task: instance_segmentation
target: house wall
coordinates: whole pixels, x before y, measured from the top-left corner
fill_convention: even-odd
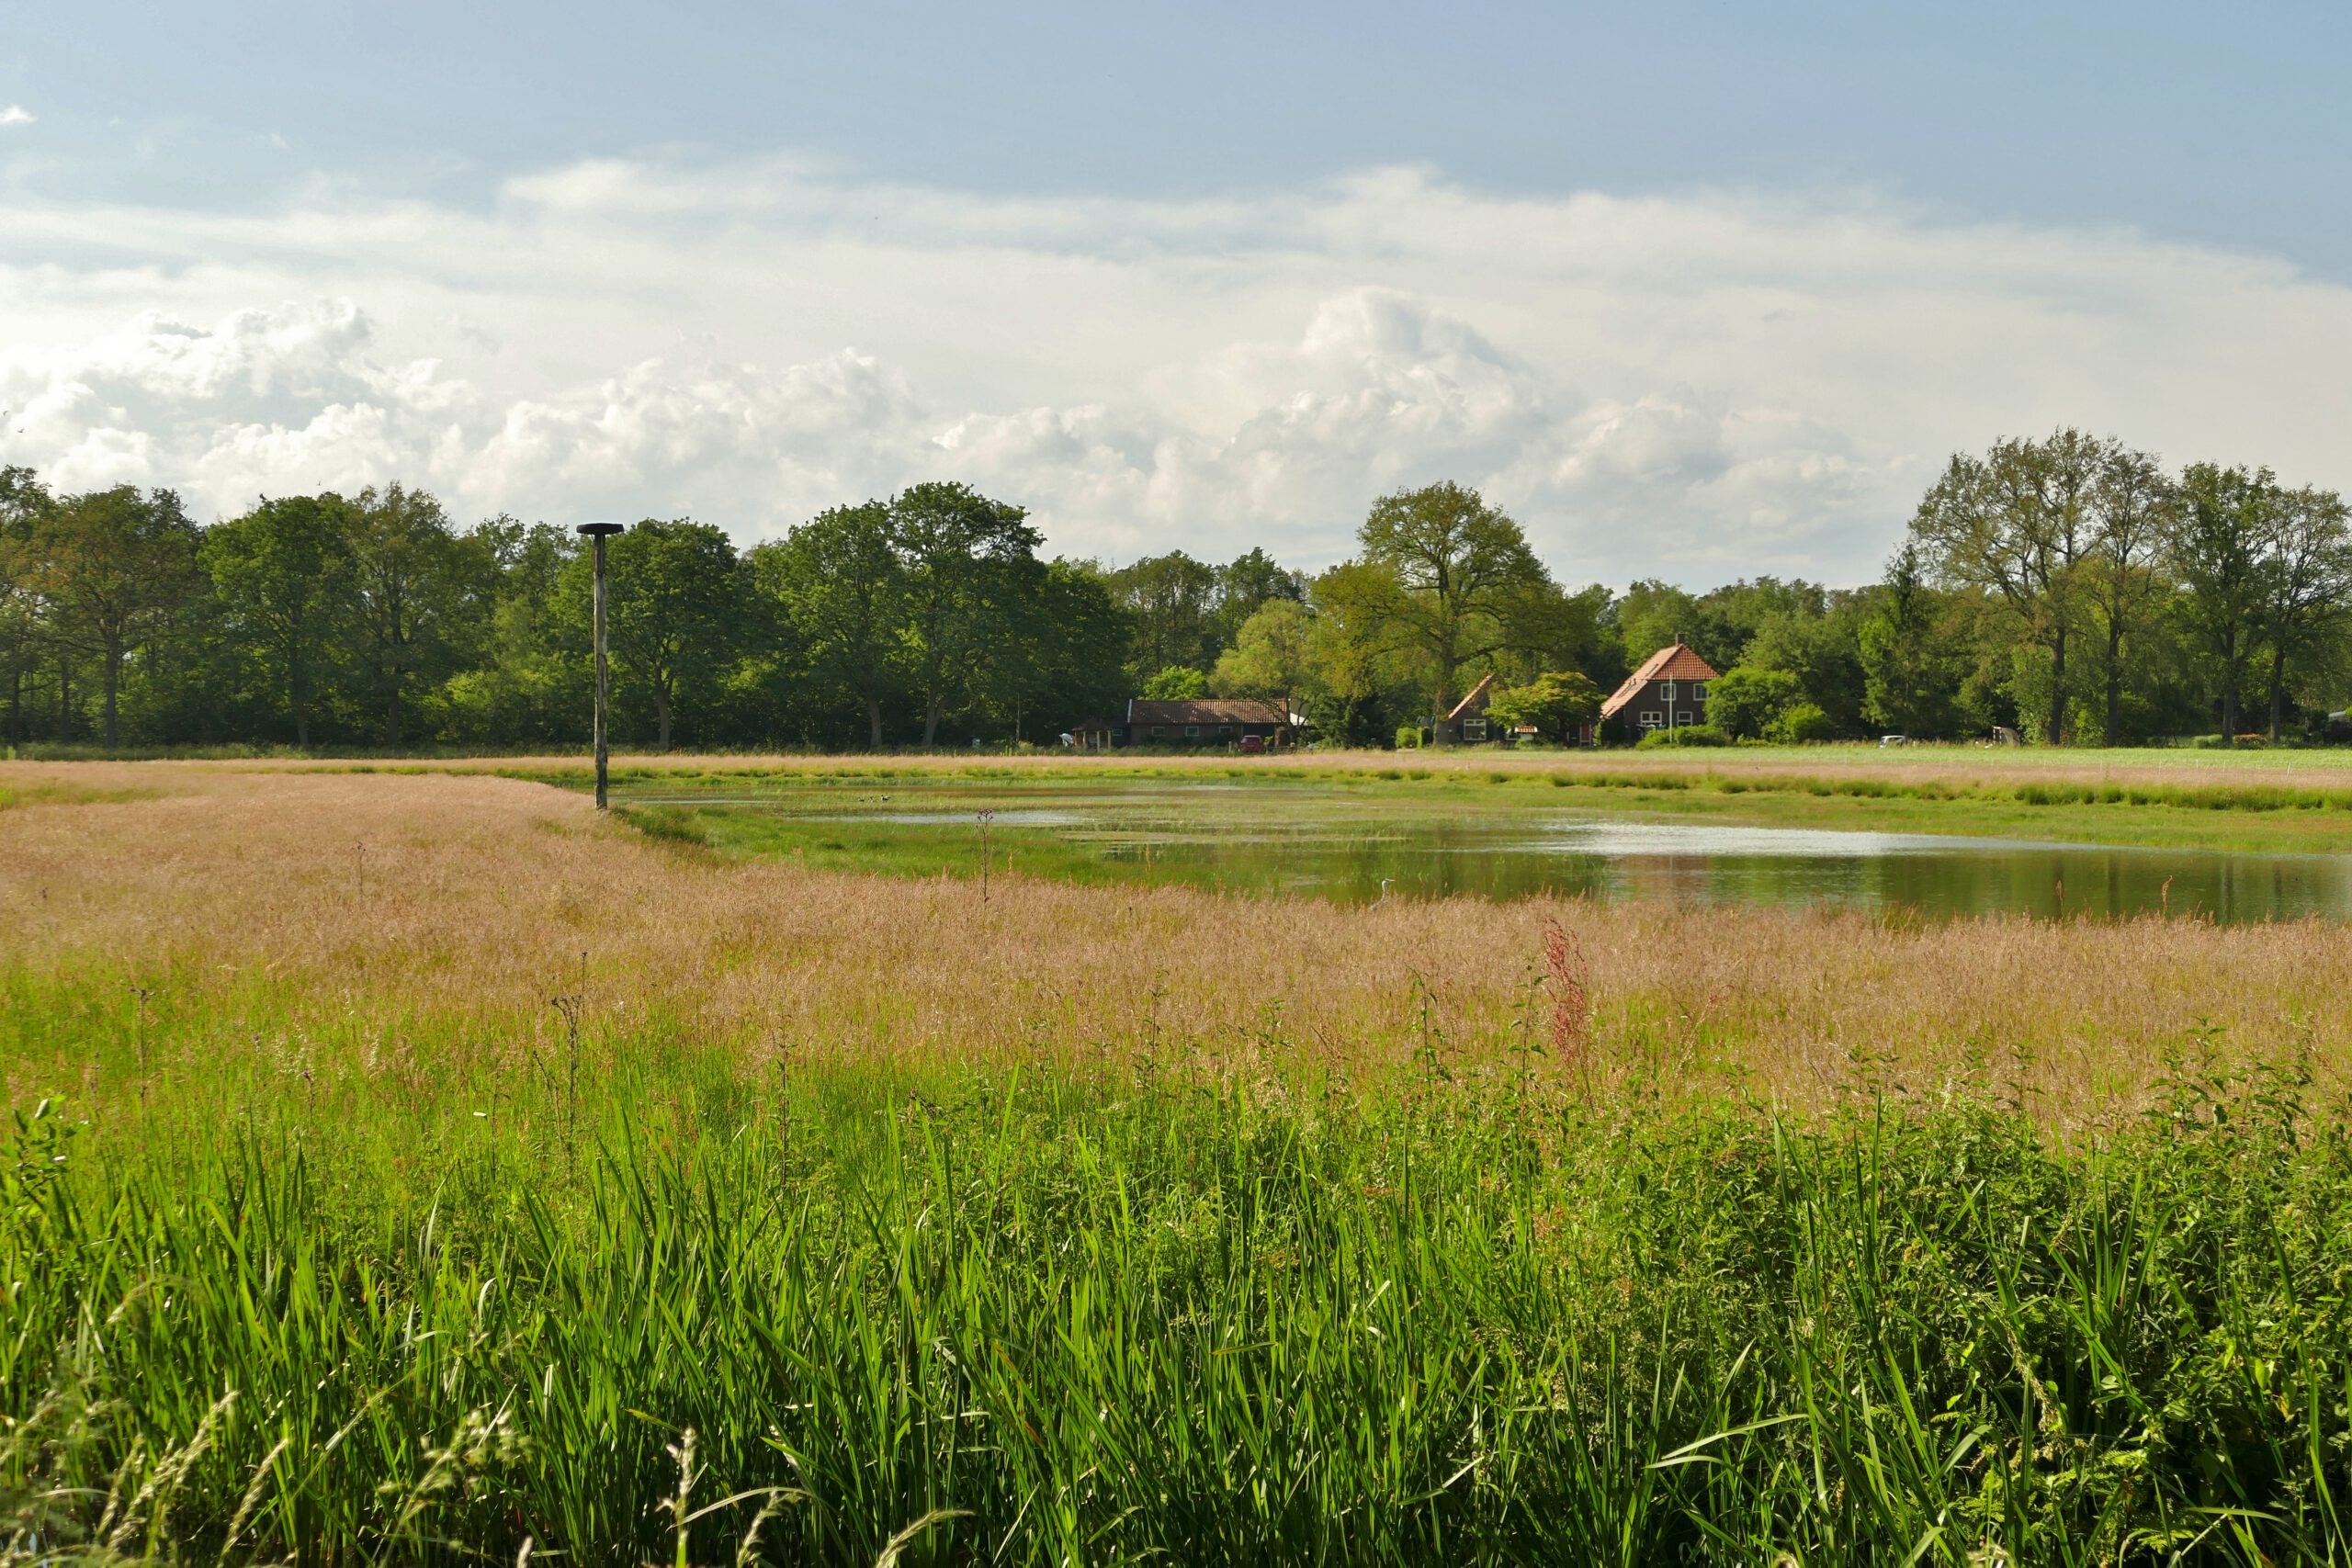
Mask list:
[[[1139,724],[1126,727],[1125,739],[1128,745],[1199,746],[1230,745],[1247,735],[1256,735],[1272,740],[1283,727],[1275,724],[1246,723],[1227,727],[1205,723],[1198,727],[1202,733],[1190,737],[1184,734],[1185,726],[1180,724],[1159,726],[1169,733],[1154,736],[1152,725]]]
[[[1694,688],[1703,689],[1705,683],[1682,681],[1673,682],[1677,695],[1670,706],[1665,699],[1666,682],[1647,682],[1632,700],[1611,719],[1611,726],[1627,738],[1636,739],[1651,728],[1668,728],[1666,716],[1670,710],[1676,716],[1670,721],[1674,728],[1705,722],[1705,697],[1694,694]],[[1645,725],[1645,715],[1657,715],[1658,723]]]

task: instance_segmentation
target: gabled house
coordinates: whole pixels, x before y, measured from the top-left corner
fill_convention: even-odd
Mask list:
[[[1233,746],[1248,736],[1257,736],[1269,747],[1293,745],[1306,721],[1287,699],[1224,699],[1176,700],[1133,699],[1128,705],[1125,730],[1125,745],[1189,746]]]
[[[1495,689],[1495,676],[1490,672],[1481,678],[1437,725],[1434,739],[1438,744],[1484,742],[1491,738],[1486,710]]]
[[[1438,744],[1507,741],[1537,734],[1533,726],[1521,726],[1514,729],[1488,717],[1487,708],[1498,689],[1496,676],[1489,671],[1472,688],[1438,725],[1435,738]]]
[[[1679,641],[1656,652],[1624,681],[1601,706],[1600,720],[1604,732],[1622,739],[1635,739],[1653,729],[1678,728],[1705,722],[1709,683],[1719,677],[1716,671],[1689,646]]]

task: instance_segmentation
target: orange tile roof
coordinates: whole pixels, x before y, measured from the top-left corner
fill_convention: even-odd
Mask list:
[[[1719,674],[1688,646],[1679,642],[1658,649],[1624,681],[1602,706],[1600,716],[1604,720],[1611,717],[1634,697],[1647,682],[1666,680],[1704,682],[1717,679]]]

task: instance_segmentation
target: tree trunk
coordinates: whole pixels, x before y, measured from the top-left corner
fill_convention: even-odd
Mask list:
[[[401,743],[401,696],[399,682],[396,674],[390,689],[390,698],[388,713],[387,741],[389,749],[397,750]]]
[[[2268,694],[2268,739],[2274,745],[2279,742],[2283,713],[2283,673],[2285,659],[2285,649],[2281,641],[2274,646]]]
[[[2064,744],[2064,722],[2067,711],[2067,696],[2065,677],[2066,651],[2066,634],[2062,630],[2055,635],[2053,641],[2052,689],[2046,742],[2053,746]]]
[[[2224,641],[2223,654],[2224,661],[2222,692],[2222,745],[2233,746],[2237,728],[2238,687],[2234,659],[2235,640],[2233,636]]]
[[[109,647],[103,656],[103,705],[105,746],[110,750],[116,748],[119,737],[118,705],[122,654]]]
[[[938,695],[934,693],[926,696],[925,720],[922,744],[926,750],[933,748],[936,732],[942,715]]]
[[[870,736],[869,750],[878,752],[882,746],[882,725],[881,709],[877,697],[870,694],[865,698],[866,714],[869,721]]]
[[[2106,682],[2105,721],[2104,743],[2110,748],[2120,744],[2120,700],[2121,682],[2120,649],[2122,628],[2120,615],[2109,619]]]
[[[664,682],[655,682],[653,688],[653,694],[657,709],[658,740],[659,749],[665,753],[671,749],[672,730],[672,708],[669,692]]]
[[[308,750],[308,716],[304,672],[299,662],[290,666],[288,687],[289,706],[295,725],[298,749]]]

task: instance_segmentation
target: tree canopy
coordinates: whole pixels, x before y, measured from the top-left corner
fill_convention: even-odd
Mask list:
[[[1033,740],[1116,719],[1138,694],[1288,698],[1327,741],[1375,745],[1422,728],[1487,676],[1496,726],[1566,738],[1640,660],[1679,637],[1724,674],[1710,694],[1710,738],[1957,737],[2013,726],[2036,739],[2110,743],[2245,730],[2249,706],[2279,739],[2352,700],[2352,522],[2340,496],[2247,466],[2166,465],[2117,439],[2066,430],[1955,456],[1928,488],[1881,581],[1842,587],[1763,573],[1702,590],[1656,581],[1562,589],[1512,517],[1468,486],[1441,482],[1374,498],[1348,558],[1308,575],[1256,547],[1220,563],[1173,550],[1121,566],[1049,558],[1024,507],[945,479],[827,508],[746,551],[716,522],[677,516],[638,523],[609,544],[615,735],[637,745],[869,747]],[[571,530],[503,514],[461,526],[433,494],[407,484],[260,498],[205,525],[166,488],[59,492],[23,468],[0,468],[0,744],[550,747],[584,741],[590,700],[588,563]]]

